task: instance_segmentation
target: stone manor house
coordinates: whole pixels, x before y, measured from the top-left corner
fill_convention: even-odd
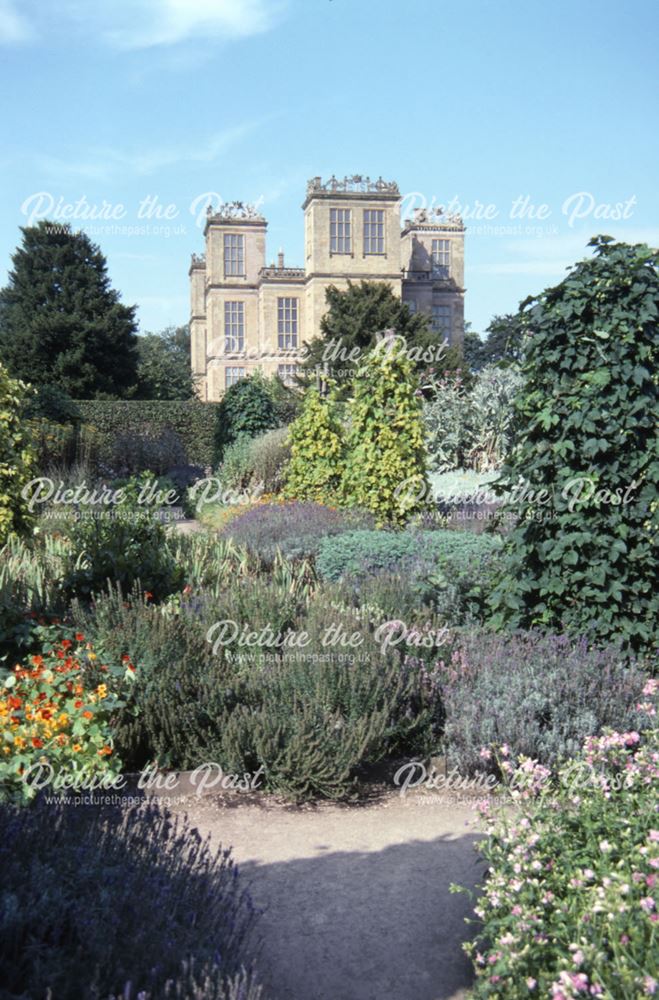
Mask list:
[[[396,183],[354,176],[340,181],[333,177],[324,184],[318,176],[309,181],[303,206],[305,229],[304,267],[286,267],[281,250],[275,263],[266,264],[266,220],[255,208],[238,203],[224,204],[216,214],[210,208],[204,230],[206,253],[193,256],[190,268],[192,369],[197,376],[198,392],[203,400],[218,400],[228,386],[259,369],[266,375],[279,374],[284,381],[291,381],[306,342],[320,335],[320,321],[326,309],[325,292],[330,285],[345,289],[349,280],[385,281],[412,311],[427,312],[439,341],[461,344],[464,325],[464,227],[461,217],[420,210],[400,224],[401,195]]]

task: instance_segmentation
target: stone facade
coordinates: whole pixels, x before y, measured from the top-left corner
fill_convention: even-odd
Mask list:
[[[326,308],[326,289],[331,285],[344,289],[350,281],[383,281],[415,311],[428,313],[439,339],[461,344],[464,326],[464,226],[460,217],[421,211],[400,223],[400,193],[397,184],[358,177],[323,182],[317,177],[308,182],[304,204],[305,256],[304,268],[287,268],[281,251],[276,264],[266,265],[266,219],[253,208],[239,203],[224,205],[218,213],[209,212],[205,228],[206,253],[193,256],[190,268],[192,365],[201,399],[218,400],[228,385],[257,370],[290,380],[307,342],[320,335],[320,323]]]

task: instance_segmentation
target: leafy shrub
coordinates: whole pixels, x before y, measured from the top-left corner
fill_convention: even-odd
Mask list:
[[[215,438],[216,456],[221,460],[225,448],[242,436],[254,437],[274,428],[278,421],[270,389],[262,375],[258,373],[241,379],[227,389],[217,409]]]
[[[222,536],[231,539],[236,545],[243,545],[259,555],[264,560],[271,561],[278,549],[289,558],[300,558],[314,554],[323,538],[330,535],[337,535],[360,526],[368,526],[373,523],[370,515],[359,512],[337,510],[317,503],[296,501],[291,503],[257,505],[247,510],[240,517],[234,518],[222,532]]]
[[[174,432],[183,444],[187,462],[205,467],[212,465],[214,458],[214,437],[218,403],[195,400],[122,400],[118,401],[96,400],[79,400],[74,403],[79,409],[84,423],[94,425],[96,442],[93,458],[108,465],[116,451],[114,443],[118,435],[146,436],[157,439],[163,431]]]
[[[541,294],[530,309],[527,321],[534,334],[526,344],[522,372],[524,386],[515,404],[519,438],[502,473],[502,487],[515,488],[521,476],[527,488],[512,508],[519,518],[508,538],[506,561],[492,601],[495,625],[509,623],[514,627],[541,627],[580,634],[594,630],[605,642],[619,639],[638,651],[655,643],[659,596],[656,590],[655,516],[659,472],[656,415],[658,391],[655,369],[657,354],[657,316],[659,308],[659,255],[647,247],[612,244],[607,236],[594,239],[595,257],[579,262],[563,282]]]
[[[301,801],[318,796],[339,799],[355,794],[356,783],[365,768],[389,756],[427,752],[432,745],[437,707],[427,692],[420,669],[403,669],[398,656],[390,652],[383,655],[377,643],[366,639],[354,648],[341,641],[334,645],[326,640],[328,626],[348,637],[360,631],[352,615],[326,609],[316,601],[297,627],[309,638],[303,649],[286,648],[279,659],[259,656],[239,690],[238,705],[216,727],[220,743],[212,759],[225,759],[228,770],[253,771],[265,767],[265,787]]]
[[[455,624],[468,612],[476,614],[485,608],[489,584],[495,571],[499,542],[491,536],[444,530],[418,531],[409,529],[401,532],[371,531],[355,531],[322,540],[319,544],[316,565],[319,575],[326,580],[352,579],[362,581],[370,576],[382,573],[412,576],[417,581],[427,600],[431,600]]]
[[[138,666],[132,704],[117,719],[114,731],[117,750],[135,769],[154,759],[174,768],[193,768],[208,760],[217,761],[226,772],[264,770],[263,787],[299,799],[323,796],[340,799],[353,793],[363,768],[393,753],[421,753],[436,744],[439,713],[435,690],[427,687],[423,664],[406,664],[398,650],[384,650],[372,635],[378,619],[363,618],[338,603],[330,606],[320,599],[309,604],[304,596],[267,580],[245,581],[212,600],[192,598],[177,609],[149,607],[138,599],[126,602],[121,594],[101,597],[92,616],[81,608],[74,609],[75,620],[94,637],[95,646],[107,657],[130,656]],[[350,637],[357,632],[363,638],[354,649],[342,638],[334,643],[326,637],[329,627]],[[302,645],[288,644],[281,639],[292,633],[307,637]],[[245,638],[245,632],[265,638],[256,643]]]
[[[268,494],[277,492],[282,488],[284,468],[290,455],[290,448],[287,442],[287,428],[278,428],[252,438],[242,436],[225,448],[219,474],[223,489],[240,490],[254,490],[258,487]]]
[[[75,457],[78,438],[77,429],[72,425],[56,423],[44,418],[34,418],[26,421],[25,425],[34,452],[36,465],[39,470],[44,470],[55,464],[71,463]]]
[[[598,733],[606,726],[624,729],[643,726],[643,718],[634,710],[647,677],[642,670],[626,663],[617,648],[593,649],[585,640],[575,641],[563,636],[548,636],[532,633],[503,636],[476,631],[461,637],[451,660],[442,665],[442,689],[447,721],[444,737],[448,756],[464,771],[476,771],[487,766],[480,754],[481,748],[507,743],[515,754],[522,754],[549,765],[576,754],[585,738]]]
[[[413,513],[425,505],[424,501],[417,500],[415,494],[428,495],[421,403],[419,397],[418,380],[404,349],[399,345],[387,351],[375,350],[369,354],[358,371],[354,384],[354,398],[349,405],[349,430],[346,448],[347,457],[342,486],[344,502],[367,509],[378,518],[378,523],[401,524]],[[408,491],[399,489],[403,483],[408,484]]]
[[[60,628],[52,628],[44,637],[41,653],[30,657],[28,662],[15,666],[5,679],[0,692],[0,798],[30,798],[36,793],[33,783],[23,778],[37,762],[48,765],[56,776],[63,772],[118,774],[121,765],[114,752],[111,721],[125,704],[125,687],[133,678],[134,667],[117,659],[111,667],[95,665],[96,653],[80,632],[71,637]]]
[[[3,996],[39,1000],[49,995],[62,1000],[112,1000],[119,997],[174,998],[181,1000],[258,1000],[260,993],[251,975],[240,971],[255,913],[248,893],[242,888],[228,850],[214,852],[188,824],[151,805],[112,810],[58,805],[40,800],[25,810],[0,805],[0,961],[3,971]]]
[[[344,447],[342,427],[336,415],[333,398],[321,399],[317,389],[309,388],[305,394],[301,413],[289,429],[291,458],[286,470],[285,496],[299,500],[326,501],[336,494],[341,481],[344,463]]]
[[[43,384],[36,387],[34,394],[25,407],[25,415],[28,419],[41,420],[61,425],[77,426],[81,420],[81,412],[79,406],[63,391],[56,385]]]
[[[423,406],[425,436],[431,470],[440,473],[462,468],[471,469],[480,472],[499,468],[512,444],[514,429],[514,401],[523,381],[516,366],[502,367],[488,364],[467,384],[460,373],[445,373],[442,377],[429,379],[423,388],[428,397]]]
[[[476,376],[468,395],[468,435],[466,460],[469,466],[479,472],[499,468],[512,446],[515,429],[514,401],[522,385],[522,378],[516,366],[502,367],[491,365],[481,370]]]
[[[28,653],[37,651],[34,634],[36,622],[45,615],[60,616],[65,610],[66,603],[62,583],[69,557],[69,544],[67,540],[55,535],[37,534],[28,540],[12,536],[0,550],[0,669],[4,665],[12,666]]]
[[[25,384],[10,377],[4,366],[0,363],[0,545],[4,544],[10,534],[28,531],[33,519],[21,492],[35,474],[35,457],[30,441],[30,436],[22,418],[23,407],[29,390]]]
[[[511,781],[516,783],[516,803],[511,815],[508,798],[487,821],[487,839],[479,846],[490,868],[487,883],[474,911],[481,922],[477,938],[464,947],[473,956],[476,975],[474,998],[504,997],[516,1000],[530,996],[568,998],[586,996],[619,998],[648,996],[656,993],[656,883],[659,854],[656,803],[656,761],[659,745],[657,728],[642,737],[634,731],[587,738],[581,755],[561,769],[556,782],[549,782],[545,770],[527,759],[519,761],[516,769],[507,761]]]
[[[108,582],[120,585],[127,592],[137,580],[156,599],[161,599],[181,587],[183,578],[183,568],[176,565],[167,543],[166,531],[147,504],[137,504],[140,489],[148,480],[134,480],[131,487],[125,490],[126,502],[121,506],[98,510],[94,508],[85,511],[70,531],[71,545],[68,570],[64,582],[64,589],[67,595],[90,599],[93,594],[105,589]]]
[[[467,437],[469,422],[469,396],[461,372],[448,373],[425,384],[423,389],[431,396],[423,402],[424,433],[430,471],[442,473],[465,466],[468,447]]]

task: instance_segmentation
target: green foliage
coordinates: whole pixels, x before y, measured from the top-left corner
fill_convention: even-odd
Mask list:
[[[419,531],[409,530],[398,532],[374,531],[353,531],[323,539],[318,546],[316,569],[322,579],[334,581],[340,580],[367,581],[369,577],[384,574],[398,574],[413,580],[418,593],[452,624],[459,624],[465,617],[481,615],[484,610],[490,586],[495,571],[499,540],[489,535],[478,535],[468,532],[443,530]]]
[[[267,494],[278,492],[283,485],[284,471],[290,456],[290,446],[288,442],[288,428],[281,427],[250,439],[244,436],[225,448],[219,474],[223,489],[256,491],[258,489]]]
[[[29,419],[43,419],[53,423],[75,427],[81,422],[81,415],[79,407],[58,385],[44,384],[37,387],[32,396],[28,399],[24,408],[24,416]]]
[[[270,389],[262,375],[258,372],[253,375],[244,378],[228,388],[217,408],[215,443],[217,456],[221,459],[225,448],[242,436],[254,437],[277,426],[277,416]]]
[[[194,398],[195,392],[194,379],[191,368],[190,336],[189,327],[185,325],[180,327],[168,327],[159,333],[150,333],[139,337],[137,342],[138,358],[136,398],[154,400],[181,400]]]
[[[208,601],[202,598],[167,609],[149,608],[136,598],[127,603],[120,594],[99,599],[94,617],[76,610],[76,622],[106,655],[128,654],[137,667],[133,696],[140,715],[119,718],[114,739],[119,752],[136,766],[155,758],[176,768],[190,768],[210,760],[220,763],[226,773],[265,771],[260,786],[298,800],[317,797],[344,798],[354,793],[361,769],[391,754],[426,751],[433,740],[437,708],[418,668],[403,668],[397,652],[382,653],[379,644],[364,631],[356,648],[342,639],[333,644],[326,641],[328,627],[349,638],[361,631],[353,611],[309,601],[272,580],[243,580]],[[302,646],[284,643],[282,637],[292,634],[306,636]],[[244,640],[245,632],[266,637],[258,642]]]
[[[515,404],[518,438],[501,476],[501,489],[512,489],[522,478],[526,488],[510,501],[519,519],[509,536],[502,576],[492,600],[495,625],[532,626],[586,632],[605,640],[620,640],[637,650],[653,644],[659,603],[656,588],[656,518],[653,514],[659,480],[656,373],[659,290],[658,255],[647,247],[612,243],[607,237],[592,240],[596,255],[577,264],[562,283],[532,301],[527,320],[534,333],[527,345],[522,371],[524,386]]]
[[[22,227],[23,243],[13,255],[9,283],[0,293],[0,357],[12,375],[38,385],[54,383],[72,398],[119,397],[129,396],[135,384],[137,360],[135,308],[122,305],[117,292],[111,288],[104,256],[83,232],[73,232],[68,225],[40,222],[37,226]]]
[[[43,998],[49,995],[60,1000],[108,1000],[112,997],[138,997],[148,1000],[170,997],[185,1000],[258,1000],[260,993],[252,977],[240,970],[247,958],[247,942],[256,913],[227,850],[212,849],[189,824],[152,805],[113,808],[39,802],[26,809],[0,808],[0,961],[3,971],[3,997]]]
[[[487,328],[487,336],[480,352],[480,360],[482,366],[495,363],[519,363],[522,359],[528,333],[527,314],[521,310],[515,314],[507,314],[493,317]]]
[[[480,370],[487,361],[486,357],[485,344],[478,333],[468,328],[470,324],[466,323],[463,340],[462,351],[465,366],[472,372]]]
[[[98,443],[97,456],[101,461],[110,464],[118,458],[117,440],[121,441],[131,436],[137,442],[145,442],[144,452],[149,442],[163,440],[165,436],[176,435],[187,459],[187,463],[209,466],[213,463],[215,426],[219,404],[190,399],[177,401],[152,400],[144,401],[77,401],[84,422],[95,427]],[[129,471],[145,471],[133,468]]]
[[[442,472],[460,468],[469,468],[484,471],[500,467],[513,441],[515,424],[513,403],[522,381],[516,366],[500,367],[489,365],[480,370],[467,384],[459,372],[428,379],[425,386],[427,397],[423,405],[424,424],[430,467],[433,471]]]
[[[28,387],[18,380],[11,378],[4,366],[0,363],[0,545],[4,544],[10,534],[28,531],[33,519],[28,509],[27,502],[21,495],[23,489],[35,475],[35,456],[29,431],[22,417],[23,408],[28,392]]]
[[[148,476],[140,480],[134,479],[125,490],[125,503],[112,507],[89,507],[81,511],[70,532],[71,547],[63,587],[68,596],[91,600],[96,593],[106,589],[108,582],[119,585],[125,593],[137,582],[158,601],[182,586],[183,568],[177,566],[167,544],[167,535],[163,524],[158,521],[148,503],[138,502],[139,491],[150,481]]]
[[[344,450],[343,429],[337,417],[333,397],[321,398],[317,389],[309,388],[305,394],[301,413],[289,429],[291,458],[285,472],[286,480],[284,495],[293,499],[327,502],[337,494],[341,481],[344,464]]]
[[[609,727],[627,731],[647,727],[647,717],[636,711],[648,676],[640,665],[625,660],[616,646],[603,649],[591,647],[586,640],[529,632],[496,635],[478,628],[460,635],[452,659],[442,663],[442,697],[446,713],[445,750],[448,757],[464,774],[496,770],[493,763],[482,758],[480,750],[506,743],[516,755],[522,754],[547,766],[575,757],[585,738]]]
[[[423,358],[441,356],[441,368],[457,368],[462,360],[455,347],[440,353],[440,337],[429,327],[429,318],[423,313],[411,313],[408,307],[386,283],[362,281],[356,284],[349,281],[345,290],[330,286],[326,291],[327,310],[321,321],[321,335],[306,345],[307,353],[302,367],[304,380],[309,384],[313,383],[318,375],[329,378],[339,387],[339,393],[342,397],[361,365],[364,357],[376,344],[378,337],[386,330],[392,330],[410,348],[415,367],[418,372],[428,367],[428,361]]]
[[[656,888],[657,846],[656,771],[659,732],[656,728],[639,739],[639,733],[618,732],[587,740],[581,753],[562,767],[555,781],[531,759],[502,760],[515,801],[507,794],[486,822],[486,838],[479,846],[488,867],[488,878],[474,911],[479,920],[477,936],[463,947],[473,957],[476,977],[472,996],[479,999],[501,997],[519,1000],[531,996],[561,998],[588,996],[635,1000],[655,993],[657,964]]]
[[[411,362],[397,344],[391,349],[371,352],[360,368],[354,384],[354,398],[349,405],[349,432],[347,442],[347,458],[342,486],[343,502],[372,511],[380,523],[401,524],[413,513],[423,507],[423,501],[415,498],[428,496],[421,402],[418,393],[418,383]]]

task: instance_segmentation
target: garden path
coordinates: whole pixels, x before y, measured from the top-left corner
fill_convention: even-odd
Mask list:
[[[258,797],[240,801],[240,794],[223,800],[212,795],[184,800],[174,808],[187,813],[203,835],[209,833],[216,844],[230,845],[257,905],[266,909],[259,924],[262,947],[258,961],[266,1000],[462,1000],[471,982],[470,964],[459,946],[468,933],[464,920],[471,910],[467,896],[448,893],[451,882],[472,886],[482,878],[484,868],[473,846],[479,839],[477,817],[471,805],[446,801],[436,792],[420,790],[405,797],[389,792],[374,802],[356,806],[325,804],[307,807],[288,806]]]

